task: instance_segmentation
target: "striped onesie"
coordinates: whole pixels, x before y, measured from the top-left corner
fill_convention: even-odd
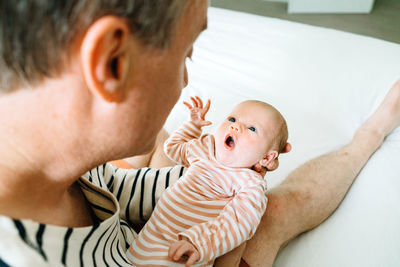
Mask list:
[[[253,236],[267,205],[267,199],[265,195],[266,183],[260,174],[248,168],[232,168],[221,165],[215,158],[214,136],[207,134],[201,136],[201,128],[196,127],[193,123],[187,122],[166,141],[165,150],[168,156],[179,164],[189,167],[183,177],[165,191],[160,198],[150,219],[126,253],[135,266],[185,266],[168,258],[168,251],[171,243],[183,239],[193,243],[200,255],[200,260],[193,266],[212,266],[216,258],[230,251]]]

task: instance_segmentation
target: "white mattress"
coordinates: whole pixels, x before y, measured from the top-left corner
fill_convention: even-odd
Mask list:
[[[213,101],[207,118],[215,123],[205,131],[212,132],[234,105],[246,99],[257,99],[269,102],[280,110],[287,120],[289,128],[289,140],[294,148],[291,153],[281,156],[280,169],[268,174],[270,187],[275,186],[300,164],[314,157],[339,147],[349,141],[357,128],[379,104],[392,84],[400,77],[400,45],[376,39],[338,31],[220,9],[209,8],[209,29],[201,35],[195,46],[193,62],[188,62],[190,83],[183,91],[181,98],[169,117],[165,126],[168,131],[175,130],[189,115],[182,101],[194,95]],[[342,204],[330,218],[317,228],[300,236],[290,243],[278,256],[275,266],[315,267],[400,266],[400,130],[398,127],[386,140],[359,175]]]

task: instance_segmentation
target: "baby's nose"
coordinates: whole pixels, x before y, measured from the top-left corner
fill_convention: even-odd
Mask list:
[[[239,132],[239,127],[236,125],[230,125],[230,129],[235,132]]]

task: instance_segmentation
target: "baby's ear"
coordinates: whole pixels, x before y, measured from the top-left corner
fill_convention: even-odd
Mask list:
[[[280,153],[286,153],[290,152],[292,148],[291,144],[287,142],[284,147],[282,152]]]
[[[264,159],[260,160],[259,163],[262,166],[268,169],[269,170],[273,170],[277,168],[276,164],[277,165],[278,164],[276,160],[279,154],[276,150],[272,150],[268,152]]]

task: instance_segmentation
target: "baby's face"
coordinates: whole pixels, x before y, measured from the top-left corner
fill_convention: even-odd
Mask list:
[[[234,167],[250,168],[260,161],[266,156],[268,151],[272,146],[272,142],[276,132],[277,120],[275,114],[272,110],[261,103],[249,102],[243,102],[236,106],[229,116],[219,125],[215,135],[215,139],[216,159],[225,166]]]

